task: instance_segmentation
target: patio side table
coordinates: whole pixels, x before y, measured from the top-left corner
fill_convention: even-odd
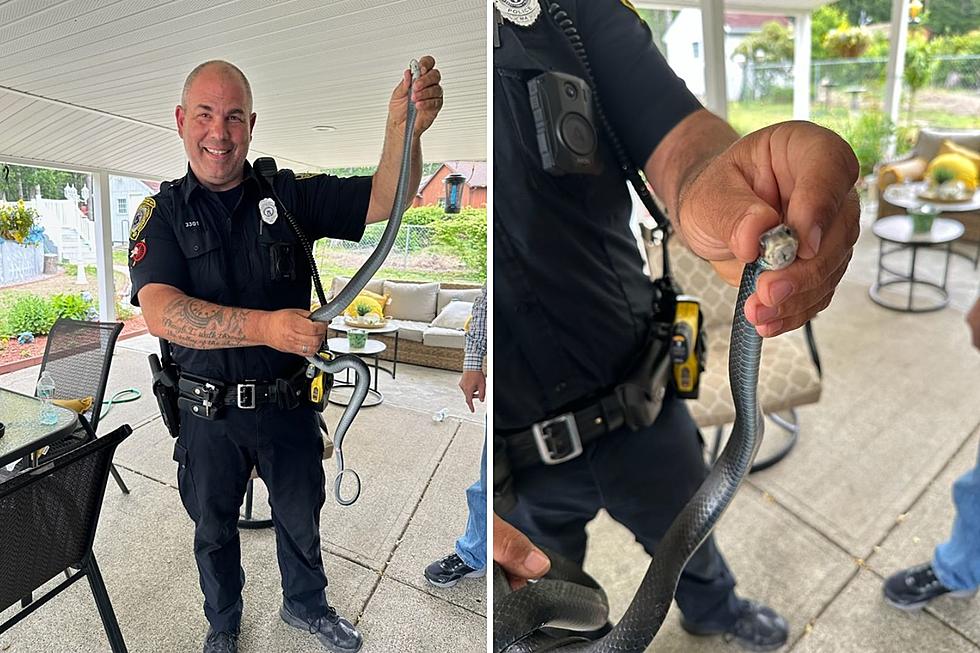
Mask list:
[[[931,204],[937,208],[943,213],[972,212],[980,210],[980,190],[975,191],[971,199],[959,202],[937,202],[924,199],[918,196],[928,188],[928,182],[922,181],[918,182],[890,184],[883,192],[883,198],[891,204],[907,209],[915,209],[924,204]],[[980,241],[978,241],[975,252],[971,255],[952,249],[952,253],[967,259],[973,264],[975,270],[980,262]]]
[[[965,230],[962,224],[954,220],[939,218],[935,218],[930,232],[918,233],[913,232],[911,217],[904,215],[887,217],[876,221],[872,226],[872,231],[879,239],[879,256],[876,282],[869,291],[872,300],[883,307],[900,312],[926,312],[940,310],[948,304],[949,296],[946,287],[953,242],[962,236]],[[945,245],[945,265],[941,284],[916,277],[917,252],[921,248],[937,248]],[[902,306],[883,298],[880,293],[881,288],[895,284],[908,284],[909,289],[907,306]],[[887,266],[884,260],[888,255],[911,249],[911,263],[908,272],[901,272]],[[938,300],[924,306],[915,307],[913,301],[916,287],[932,288],[938,295]],[[882,281],[882,272],[894,275],[893,279]],[[886,242],[897,246],[886,249]]]
[[[347,338],[331,338],[327,340],[330,351],[339,354],[353,354],[363,358],[371,356],[374,360],[374,375],[373,387],[369,387],[367,395],[364,400],[363,407],[372,407],[383,403],[384,395],[378,390],[378,374],[381,369],[391,374],[390,370],[379,367],[379,355],[388,348],[384,343],[376,340],[367,339],[363,348],[355,349],[350,348]],[[353,388],[355,384],[350,379],[350,371],[345,369],[345,380],[340,382],[334,381],[333,390],[340,388]],[[332,391],[327,401],[336,405],[347,406],[350,400],[349,395],[339,397]]]

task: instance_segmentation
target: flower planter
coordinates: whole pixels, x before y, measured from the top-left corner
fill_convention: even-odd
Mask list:
[[[44,256],[43,247],[40,243],[25,245],[8,240],[0,240],[0,285],[5,285],[22,282],[39,276],[43,273],[44,265]]]

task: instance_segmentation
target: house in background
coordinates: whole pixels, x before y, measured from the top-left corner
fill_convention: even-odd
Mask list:
[[[112,175],[110,179],[111,214],[112,240],[114,245],[127,244],[129,231],[132,218],[137,208],[144,198],[159,192],[160,182],[143,181],[132,178]]]
[[[701,11],[694,8],[681,9],[664,34],[665,57],[676,74],[683,79],[690,90],[703,101],[705,96],[705,63]],[[728,101],[738,100],[742,89],[743,67],[732,60],[735,49],[749,35],[760,31],[763,24],[773,20],[787,27],[791,21],[785,16],[758,14],[726,13],[724,25],[724,47]]]
[[[455,173],[463,175],[466,179],[462,189],[461,206],[466,206],[479,208],[487,206],[487,165],[485,161],[446,161],[433,174],[422,179],[412,206],[440,205],[445,206],[445,180],[448,175]]]

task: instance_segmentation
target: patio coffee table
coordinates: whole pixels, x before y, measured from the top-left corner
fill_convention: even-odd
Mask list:
[[[371,328],[355,327],[349,326],[344,322],[343,317],[339,317],[328,325],[330,330],[336,331],[342,333],[346,333],[355,328],[360,328],[366,331],[368,337],[384,335],[394,334],[394,346],[391,370],[384,366],[379,367],[389,373],[393,380],[396,376],[398,359],[399,337],[399,327],[390,323],[384,327]]]
[[[919,197],[920,193],[928,187],[928,182],[901,183],[891,184],[883,192],[882,198],[892,204],[907,209],[915,209],[925,204],[929,204],[939,209],[941,213],[958,212],[969,212],[980,211],[980,190],[974,192],[972,199],[960,202],[940,202],[927,200]],[[975,254],[971,256],[954,250],[951,252],[971,261],[976,269],[980,260],[980,242],[978,242]]]
[[[953,241],[962,236],[965,230],[962,224],[954,220],[939,218],[935,218],[930,232],[918,233],[913,232],[911,216],[903,215],[883,218],[873,223],[872,231],[879,239],[879,258],[876,282],[869,291],[870,297],[876,303],[888,309],[904,312],[928,312],[942,309],[948,304],[949,298],[946,286]],[[945,267],[941,284],[916,277],[916,261],[919,248],[932,248],[945,245],[946,256]],[[904,307],[882,298],[879,291],[882,287],[906,282],[909,287],[908,304]],[[884,259],[889,255],[911,248],[911,263],[908,273],[900,272],[886,266]],[[913,299],[916,285],[934,289],[940,297],[937,301],[925,306],[913,307]],[[897,278],[882,282],[882,272],[887,272]],[[885,242],[893,243],[897,246],[886,250]]]
[[[57,418],[56,423],[49,425],[40,423],[39,416],[42,404],[38,398],[0,388],[0,419],[5,425],[5,433],[0,439],[0,468],[28,456],[34,452],[69,436],[79,425],[78,416],[74,411],[54,405]]]
[[[371,356],[374,360],[374,379],[373,388],[368,388],[368,392],[362,407],[371,407],[383,403],[383,395],[378,389],[378,371],[383,370],[394,376],[391,370],[379,366],[379,355],[387,349],[385,343],[375,340],[367,339],[363,348],[354,349],[350,348],[347,338],[331,338],[327,340],[330,351],[339,354],[353,354],[363,358]],[[350,394],[345,394],[337,398],[335,390],[339,388],[353,388],[355,384],[350,381],[350,371],[345,369],[345,381],[334,381],[333,388],[328,398],[329,402],[337,405],[348,406],[350,399]]]

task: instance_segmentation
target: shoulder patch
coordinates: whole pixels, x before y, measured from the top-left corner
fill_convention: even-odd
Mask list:
[[[147,197],[140,204],[133,218],[130,233],[130,239],[134,241],[139,239],[141,234],[152,215],[153,211],[156,206],[156,201],[151,197]]]
[[[311,178],[320,176],[324,176],[324,173],[303,172],[303,173],[294,174],[297,181]]]

